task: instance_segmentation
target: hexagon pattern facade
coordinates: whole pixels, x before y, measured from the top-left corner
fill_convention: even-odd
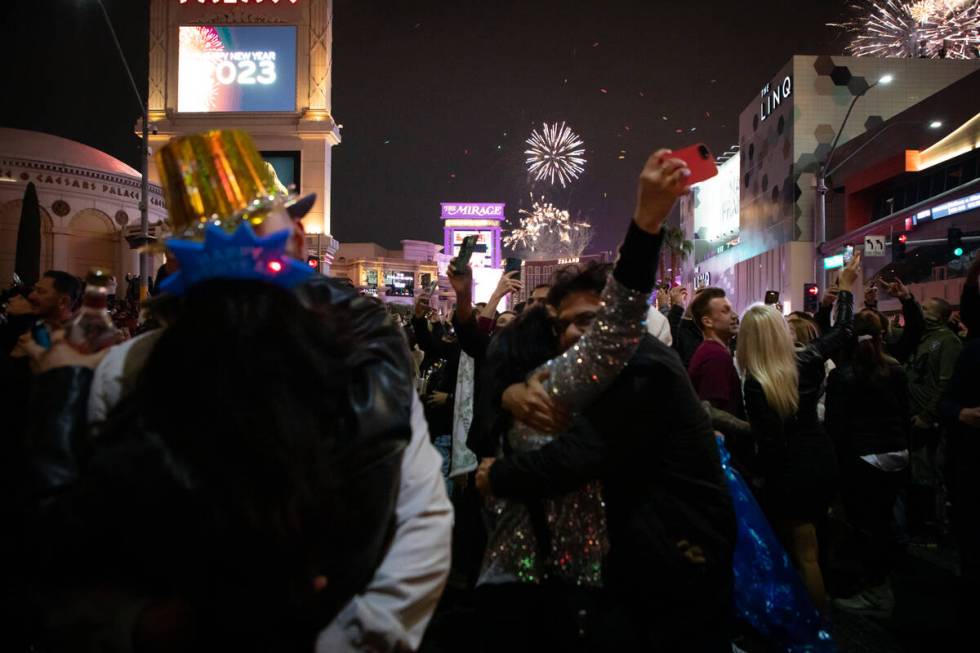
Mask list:
[[[754,294],[763,278],[761,270],[774,265],[767,274],[789,278],[791,266],[803,265],[779,246],[794,241],[813,241],[814,186],[819,166],[825,161],[845,115],[855,98],[859,97],[840,140],[839,146],[867,131],[877,129],[882,123],[927,97],[980,68],[980,60],[960,62],[938,60],[857,58],[825,56],[796,56],[767,81],[774,88],[788,76],[792,78],[792,93],[762,119],[760,94],[756,92],[739,118],[740,174],[740,245],[718,256],[697,261],[702,272],[710,271],[712,283],[733,292]],[[894,75],[893,83],[871,89],[871,84],[886,74]],[[738,307],[760,298],[754,296],[732,298]],[[836,216],[833,203],[828,208],[829,222]],[[777,279],[768,279],[778,289]]]

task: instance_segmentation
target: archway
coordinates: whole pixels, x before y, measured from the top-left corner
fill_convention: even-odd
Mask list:
[[[69,224],[69,238],[67,271],[83,278],[91,268],[97,267],[106,269],[118,275],[119,237],[109,216],[97,209],[87,208],[75,213]]]
[[[0,288],[6,288],[10,285],[14,269],[16,253],[17,233],[23,201],[19,199],[0,204]],[[51,268],[53,256],[52,219],[44,207],[40,207],[41,219],[41,264],[39,274]]]

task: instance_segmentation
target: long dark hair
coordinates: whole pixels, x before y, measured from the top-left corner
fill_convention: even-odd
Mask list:
[[[882,341],[885,326],[882,322],[882,317],[876,312],[869,310],[862,310],[853,319],[854,339],[851,346],[849,359],[859,378],[867,378],[883,375],[887,372],[889,365],[889,359],[884,353]]]
[[[316,552],[324,538],[339,536],[318,518],[329,499],[331,481],[321,473],[335,446],[349,432],[344,331],[327,316],[305,309],[293,293],[263,282],[218,280],[202,283],[189,291],[176,321],[160,337],[143,370],[127,411],[137,415],[149,442],[157,443],[172,489],[160,505],[185,507],[160,518],[164,524],[143,524],[150,539],[156,531],[173,531],[154,550],[141,552],[148,564],[158,564],[170,577],[157,579],[190,607],[194,618],[194,640],[199,644],[232,638],[245,649],[310,649],[316,629],[300,617],[313,601]]]
[[[526,311],[505,329],[500,330],[495,336],[492,348],[488,353],[487,361],[497,385],[501,390],[514,383],[523,382],[528,374],[545,362],[558,355],[558,338],[554,320],[543,305]]]

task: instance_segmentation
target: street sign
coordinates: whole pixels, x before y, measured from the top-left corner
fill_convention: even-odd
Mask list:
[[[885,235],[866,235],[864,238],[864,256],[869,257],[883,257],[885,254]]]

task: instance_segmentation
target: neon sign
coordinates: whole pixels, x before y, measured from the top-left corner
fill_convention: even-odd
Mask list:
[[[503,220],[505,216],[504,213],[505,204],[495,203],[441,203],[442,215],[442,219],[463,218],[489,218]]]
[[[781,103],[784,99],[788,99],[792,93],[793,82],[791,76],[786,76],[782,82],[773,88],[771,84],[766,84],[761,91],[760,120],[764,121]]]

